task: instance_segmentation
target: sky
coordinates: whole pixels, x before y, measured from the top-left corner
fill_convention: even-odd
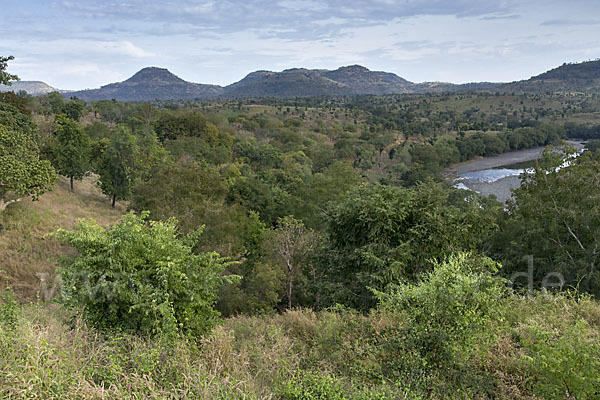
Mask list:
[[[280,70],[297,67],[331,69],[358,63],[370,69],[392,72],[413,82],[436,81],[459,83],[479,81],[504,82],[525,79],[566,63],[600,58],[600,0],[594,0],[290,0],[63,0],[2,0],[0,19],[0,56],[14,55],[15,59],[9,63],[8,72],[16,74],[23,80],[41,80],[57,88],[75,90],[96,87],[128,78],[143,67],[154,66],[166,68],[183,79],[194,82],[226,85],[237,81],[254,70]]]

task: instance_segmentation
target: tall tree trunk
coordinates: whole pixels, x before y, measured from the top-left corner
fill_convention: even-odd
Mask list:
[[[116,199],[116,195],[113,195],[112,200],[112,208],[115,208]]]
[[[288,305],[288,310],[291,310],[292,306],[292,300],[293,280],[293,268],[289,263],[288,266],[288,285],[287,289]]]
[[[73,176],[70,176],[70,189],[73,194],[74,191],[74,180]]]
[[[292,307],[292,291],[293,281],[292,283],[293,278],[290,276],[288,280],[288,309],[291,309]]]

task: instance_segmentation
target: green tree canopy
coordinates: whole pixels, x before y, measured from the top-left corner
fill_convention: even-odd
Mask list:
[[[110,142],[97,162],[96,171],[99,176],[98,182],[103,193],[112,199],[112,207],[115,207],[116,200],[124,200],[129,198],[132,186],[139,171],[137,157],[139,150],[135,136],[129,133],[125,130],[121,130],[120,134],[114,135]]]
[[[192,232],[204,225],[205,229],[199,243],[202,249],[215,249],[221,254],[236,257],[243,251],[241,233],[238,225],[242,225],[246,217],[245,210],[237,204],[224,204],[228,189],[225,180],[214,167],[204,163],[181,159],[173,163],[166,163],[155,169],[147,180],[140,181],[132,188],[131,208],[139,212],[147,209],[150,213],[150,217],[156,220],[164,220],[174,217],[180,221],[180,229],[185,233]]]
[[[18,76],[16,75],[10,74],[5,71],[8,65],[8,61],[14,60],[14,56],[8,56],[6,57],[0,56],[0,84],[9,85],[11,84],[11,81],[18,80],[19,80]]]
[[[75,121],[79,121],[79,119],[83,116],[85,109],[85,102],[76,98],[72,98],[71,100],[63,104],[61,111],[64,114],[69,118]]]
[[[377,185],[362,185],[349,192],[345,199],[330,207],[325,214],[327,244],[321,253],[321,268],[325,276],[324,284],[330,286],[325,292],[329,294],[331,303],[338,302],[360,308],[370,308],[375,304],[370,288],[385,288],[388,284],[396,282],[413,281],[422,274],[431,270],[436,260],[442,260],[450,254],[464,249],[475,250],[479,247],[487,232],[495,227],[492,217],[487,216],[484,204],[478,201],[477,197],[463,197],[460,206],[450,204],[449,191],[430,180],[413,188],[396,188]]]
[[[56,178],[56,173],[49,161],[40,160],[39,141],[34,125],[29,117],[21,113],[14,107],[4,103],[0,103],[0,213],[10,204],[20,200],[28,195],[35,199],[50,188]]]
[[[234,278],[221,275],[228,263],[216,253],[193,254],[192,249],[200,232],[181,238],[177,231],[177,224],[175,220],[164,222],[147,222],[147,213],[137,216],[130,214],[120,223],[107,230],[102,228],[92,221],[80,221],[76,231],[59,230],[58,235],[63,241],[75,247],[77,254],[63,259],[60,270],[62,279],[62,300],[69,305],[83,307],[85,317],[100,328],[119,328],[144,334],[172,335],[182,333],[197,336],[206,333],[214,326],[218,313],[213,309],[219,285]]]
[[[88,135],[77,123],[59,114],[55,119],[57,126],[51,145],[52,159],[59,173],[70,178],[70,183],[71,191],[73,191],[73,179],[81,180],[90,169],[90,159],[91,143]]]
[[[544,152],[544,159],[534,168],[534,173],[524,178],[522,186],[514,191],[514,199],[509,205],[505,220],[494,242],[496,254],[505,266],[504,271],[509,275],[520,272],[528,273],[529,266],[525,256],[533,256],[533,283],[537,287],[545,283],[552,285],[560,284],[559,273],[565,280],[565,285],[600,295],[600,274],[599,269],[600,251],[600,183],[598,172],[600,168],[600,158],[588,151],[576,159],[571,159],[575,151],[567,145],[558,148],[550,147]]]

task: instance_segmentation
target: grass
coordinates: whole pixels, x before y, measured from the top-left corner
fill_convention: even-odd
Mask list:
[[[18,298],[24,301],[32,301],[38,298],[45,300],[54,284],[54,274],[57,258],[69,252],[69,248],[48,236],[59,228],[71,229],[79,218],[94,218],[101,226],[107,226],[119,220],[127,208],[122,203],[112,210],[109,200],[96,188],[94,177],[87,177],[82,182],[75,181],[75,193],[70,192],[68,179],[61,177],[55,185],[53,190],[42,195],[39,200],[34,202],[28,199],[10,206],[0,215],[0,221],[4,228],[0,233],[0,267],[8,285],[13,288]],[[44,278],[47,291],[43,289],[41,278]]]
[[[9,291],[0,288],[0,399],[238,399],[283,400],[328,399],[336,400],[399,399],[494,399],[505,400],[566,399],[597,399],[600,391],[600,305],[595,299],[566,295],[508,296],[496,304],[500,315],[479,333],[456,370],[446,371],[438,365],[426,370],[415,369],[415,352],[406,336],[407,311],[373,311],[367,315],[340,308],[326,311],[296,310],[269,316],[238,316],[226,319],[206,337],[193,339],[183,337],[167,343],[161,337],[143,337],[118,332],[100,333],[83,321],[79,310],[67,310],[60,305],[34,300],[45,300],[38,273],[48,273],[50,284],[55,265],[54,259],[71,250],[46,235],[60,227],[71,229],[78,218],[94,218],[100,225],[107,226],[119,220],[126,210],[124,203],[114,210],[90,177],[76,183],[75,194],[70,193],[67,179],[61,179],[52,192],[43,195],[38,202],[26,201],[8,208],[2,216],[5,228],[0,235],[0,264],[21,305],[13,301]]]
[[[503,316],[479,336],[467,365],[461,372],[464,384],[449,388],[441,374],[421,379],[410,372],[411,355],[390,345],[400,340],[404,319],[401,313],[378,312],[362,315],[346,310],[323,311],[295,310],[278,315],[257,317],[241,316],[227,319],[207,337],[195,342],[183,338],[174,343],[165,343],[159,338],[146,338],[123,334],[102,335],[84,323],[76,312],[69,312],[57,305],[36,303],[17,307],[14,327],[7,326],[5,314],[0,319],[0,398],[7,399],[282,399],[521,399],[595,399],[600,383],[597,373],[600,361],[600,305],[592,299],[540,295],[532,298],[511,296],[500,304]]]

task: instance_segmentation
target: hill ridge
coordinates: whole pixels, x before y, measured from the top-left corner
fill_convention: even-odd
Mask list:
[[[343,66],[334,70],[299,68],[289,68],[278,72],[266,70],[259,70],[248,73],[243,79],[226,86],[196,83],[186,81],[165,68],[153,66],[143,68],[126,80],[105,85],[97,89],[90,89],[70,92],[64,96],[76,96],[84,100],[114,99],[126,101],[179,100],[223,98],[274,97],[285,98],[319,96],[372,95],[434,93],[483,90],[488,91],[517,92],[575,91],[592,92],[600,92],[600,59],[578,63],[567,63],[525,80],[507,83],[479,82],[456,84],[445,82],[428,82],[414,83],[390,72],[380,71],[373,71],[359,64]]]

